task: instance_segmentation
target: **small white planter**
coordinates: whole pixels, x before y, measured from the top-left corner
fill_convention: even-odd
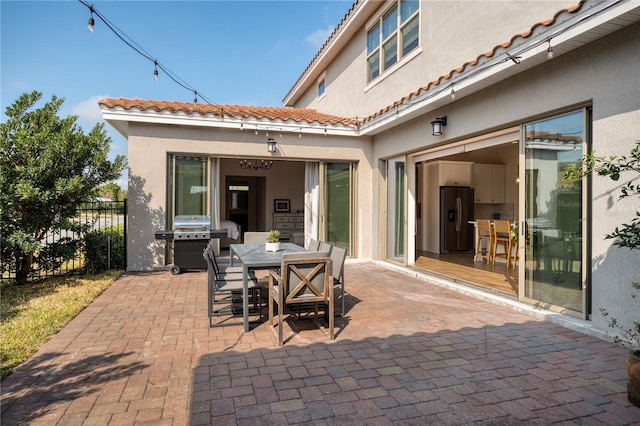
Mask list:
[[[267,242],[266,244],[265,242],[265,248],[267,252],[276,252],[280,250],[281,244],[280,242],[271,243]]]

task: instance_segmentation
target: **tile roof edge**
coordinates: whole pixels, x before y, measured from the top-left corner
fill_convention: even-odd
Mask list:
[[[182,102],[162,101],[106,97],[98,101],[99,105],[111,109],[119,107],[127,111],[134,109],[141,111],[151,110],[159,113],[165,111],[173,113],[198,114],[204,116],[209,115],[234,117],[242,119],[250,118],[261,119],[301,122],[349,126],[355,125],[357,120],[320,112],[314,109],[306,108],[254,106],[243,105],[197,104]]]

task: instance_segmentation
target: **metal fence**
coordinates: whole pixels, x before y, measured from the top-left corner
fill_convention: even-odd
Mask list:
[[[95,258],[102,259],[101,269],[126,269],[127,247],[127,200],[121,201],[96,201],[84,204],[77,210],[76,215],[73,219],[79,223],[89,225],[89,232],[84,234],[68,230],[51,230],[42,241],[45,245],[56,241],[61,238],[83,239],[87,240],[90,233],[92,242],[90,249],[83,244],[84,250],[79,251],[74,258],[66,262],[54,270],[45,270],[35,265],[29,279],[35,279],[47,277],[89,272],[95,268]],[[0,275],[0,280],[15,279],[15,270],[10,270]]]

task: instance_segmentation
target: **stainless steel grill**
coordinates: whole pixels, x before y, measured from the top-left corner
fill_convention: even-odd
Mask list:
[[[227,235],[227,230],[210,230],[210,216],[196,215],[179,215],[174,218],[174,230],[159,230],[155,232],[155,238],[162,240],[173,241],[173,264],[170,269],[171,273],[175,275],[179,274],[184,269],[206,269],[207,265],[203,257],[203,252],[210,239],[217,238],[225,238]]]

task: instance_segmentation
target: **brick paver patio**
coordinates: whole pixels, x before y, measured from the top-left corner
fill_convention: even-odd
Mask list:
[[[625,349],[520,312],[477,299],[372,263],[347,263],[348,310],[345,318],[336,319],[340,328],[336,340],[330,343],[322,332],[304,323],[283,348],[275,348],[273,336],[264,323],[245,334],[240,325],[210,329],[206,312],[206,272],[194,272],[173,276],[168,272],[124,275],[2,384],[2,424],[92,425],[163,424],[179,425],[286,424],[300,423],[356,425],[413,424],[545,424],[627,425],[640,423],[640,410],[626,401]]]

